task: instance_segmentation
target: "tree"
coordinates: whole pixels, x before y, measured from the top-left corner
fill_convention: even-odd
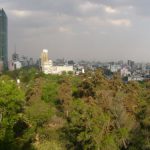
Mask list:
[[[47,81],[47,83],[45,83],[42,89],[42,100],[44,100],[46,102],[50,102],[52,104],[57,104],[58,96],[58,83],[56,81],[52,80],[53,81]]]
[[[71,112],[67,120],[67,123],[65,127],[64,128],[65,134],[66,132],[66,137],[70,142],[68,145],[68,149],[72,149],[70,148],[73,147],[78,150],[78,149],[83,150],[89,150],[91,149],[105,150],[106,145],[108,148],[108,143],[104,142],[104,141],[107,135],[108,137],[110,132],[109,133],[110,118],[108,115],[103,113],[100,108],[93,104],[92,106],[85,103],[85,101],[78,99],[80,100],[74,100],[73,104],[72,102]],[[114,147],[116,147],[115,142],[114,140]]]
[[[24,98],[24,92],[16,85],[15,81],[10,79],[10,78],[6,76],[2,76],[1,78],[0,76],[0,113],[2,117],[2,119],[0,123],[1,124],[0,131],[0,149],[11,149],[11,145],[13,142],[14,137],[14,133],[13,128],[15,124],[20,117],[21,112],[22,113],[25,96]]]
[[[62,108],[65,113],[65,114],[68,118],[69,112],[69,110],[72,99],[72,89],[71,84],[69,80],[70,79],[65,78],[64,79],[60,81],[60,84],[58,92],[58,98]]]

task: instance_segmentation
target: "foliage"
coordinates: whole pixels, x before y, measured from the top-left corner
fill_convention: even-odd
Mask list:
[[[14,81],[7,76],[3,76],[1,77],[0,78],[0,112],[1,116],[0,125],[0,149],[7,149],[11,148],[11,144],[13,144],[14,136],[13,126],[14,126],[17,121],[20,117],[21,112],[22,113],[24,102],[24,92],[16,85],[15,81]]]
[[[72,73],[59,75],[44,75],[34,68],[23,69],[12,72],[7,72],[0,77],[0,149],[5,150],[47,150],[51,149],[56,150],[106,150],[146,150],[150,149],[150,81],[138,82],[132,82],[124,83],[118,74],[114,74],[111,79],[106,78],[102,70],[90,71],[84,74],[77,76],[73,75]],[[21,82],[20,84],[15,83],[17,78],[19,78]]]
[[[49,79],[45,84],[42,90],[42,100],[44,100],[46,102],[51,102],[52,104],[56,104],[57,103],[58,95],[58,83],[54,80],[49,81]]]

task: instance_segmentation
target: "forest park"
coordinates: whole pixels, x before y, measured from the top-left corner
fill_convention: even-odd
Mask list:
[[[127,82],[123,82],[119,74],[114,74],[110,80],[104,74],[102,70],[88,71],[84,74],[76,76],[72,73],[59,75],[45,75],[34,68],[24,69],[4,73],[0,75],[0,150],[150,150],[150,81],[137,82],[133,81]],[[20,78],[20,83],[15,82]]]

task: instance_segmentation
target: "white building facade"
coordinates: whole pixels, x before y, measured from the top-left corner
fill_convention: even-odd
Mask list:
[[[122,77],[131,76],[131,72],[125,67],[121,69],[120,72]]]
[[[53,61],[52,60],[48,60],[48,50],[44,49],[42,52],[41,57],[41,64],[42,72],[46,74],[62,74],[64,72],[68,73],[69,72],[74,72],[73,66],[66,66],[68,65],[60,66],[53,66]]]

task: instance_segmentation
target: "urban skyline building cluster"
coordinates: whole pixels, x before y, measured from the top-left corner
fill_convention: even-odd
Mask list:
[[[12,54],[12,57],[10,61],[8,61],[8,21],[7,16],[3,8],[0,11],[0,71],[9,69],[10,70],[19,69],[22,67],[27,67],[36,65],[37,66],[41,67],[43,72],[47,74],[51,73],[52,74],[60,74],[64,71],[68,72],[73,71],[77,73],[75,74],[83,73],[85,68],[92,69],[97,68],[101,68],[110,70],[113,73],[120,71],[121,75],[124,76],[129,76],[133,78],[136,76],[140,77],[137,79],[142,80],[142,77],[148,76],[149,78],[150,72],[150,64],[148,63],[136,63],[132,60],[128,60],[127,63],[122,62],[124,61],[108,62],[99,63],[98,61],[94,63],[89,61],[76,61],[76,63],[72,60],[67,61],[64,59],[57,59],[54,61],[48,59],[48,50],[44,49],[41,55],[41,59],[37,59],[37,61],[33,61],[33,58],[24,57],[18,57],[20,56],[16,52]]]

